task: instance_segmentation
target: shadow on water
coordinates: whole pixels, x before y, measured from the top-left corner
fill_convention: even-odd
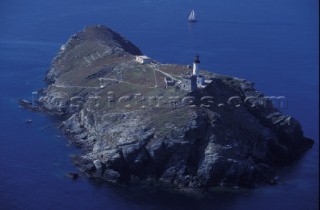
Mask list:
[[[103,191],[107,189],[110,190],[118,196],[124,199],[132,204],[139,206],[139,209],[208,209],[214,207],[214,209],[230,209],[235,206],[238,198],[251,196],[254,192],[254,189],[233,188],[217,187],[213,188],[206,192],[183,192],[168,188],[160,187],[152,187],[144,185],[138,185],[136,184],[128,186],[118,185],[96,181],[97,180],[90,180],[90,183],[97,189]]]

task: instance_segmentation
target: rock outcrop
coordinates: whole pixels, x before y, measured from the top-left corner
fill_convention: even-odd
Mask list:
[[[58,56],[54,59],[46,77],[49,87],[44,90],[39,102],[41,108],[64,117],[60,127],[70,138],[73,143],[83,149],[84,155],[74,157],[74,161],[83,173],[89,176],[113,182],[132,182],[155,181],[190,189],[205,188],[218,185],[228,185],[247,186],[262,182],[275,183],[274,168],[291,162],[313,145],[313,141],[305,137],[298,122],[292,117],[284,115],[273,106],[272,102],[254,88],[254,84],[245,80],[202,71],[209,80],[207,86],[190,93],[180,90],[176,87],[166,87],[163,80],[169,74],[178,82],[181,74],[190,71],[187,66],[163,65],[155,62],[149,65],[136,63],[134,55],[142,54],[140,50],[120,35],[103,26],[95,26],[87,28],[71,37],[66,44],[62,46]]]

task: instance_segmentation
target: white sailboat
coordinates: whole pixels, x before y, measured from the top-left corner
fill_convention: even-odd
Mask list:
[[[196,19],[194,10],[192,10],[189,17],[188,21],[191,22],[196,22],[197,20]]]

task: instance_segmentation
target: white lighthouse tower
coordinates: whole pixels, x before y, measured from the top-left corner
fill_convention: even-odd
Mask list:
[[[197,54],[193,63],[193,75],[196,75],[198,78],[199,74],[199,63],[200,65],[199,55]]]

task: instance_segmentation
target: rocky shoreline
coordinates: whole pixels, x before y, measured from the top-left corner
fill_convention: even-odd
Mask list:
[[[284,115],[261,93],[254,88],[254,84],[245,80],[203,71],[210,82],[206,87],[190,92],[180,90],[175,87],[167,87],[162,83],[169,74],[179,82],[180,74],[190,71],[187,66],[166,65],[155,62],[149,65],[140,64],[135,61],[135,55],[142,55],[141,51],[129,41],[107,27],[98,25],[86,28],[82,31],[72,36],[54,59],[46,77],[48,84],[38,101],[39,110],[49,112],[62,117],[61,128],[74,144],[84,150],[83,155],[74,157],[74,162],[86,176],[117,183],[158,182],[189,190],[205,189],[214,186],[251,186],[261,183],[275,184],[278,180],[274,169],[292,162],[313,145],[313,140],[304,137],[300,125],[293,117]],[[30,105],[25,101],[21,105],[30,109]]]

